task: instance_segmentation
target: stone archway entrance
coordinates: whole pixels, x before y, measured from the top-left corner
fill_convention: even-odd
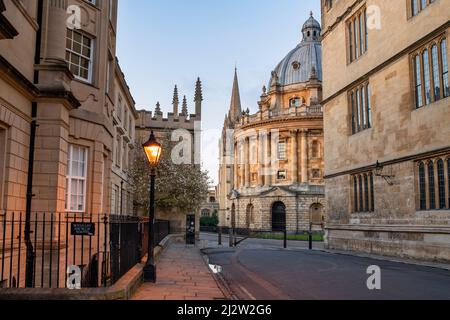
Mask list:
[[[284,203],[282,202],[277,202],[273,204],[272,209],[272,231],[284,231],[286,227],[286,207]]]

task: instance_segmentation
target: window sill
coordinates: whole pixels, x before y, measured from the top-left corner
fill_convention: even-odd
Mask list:
[[[351,137],[355,137],[363,134],[364,133],[369,132],[373,129],[373,125],[372,127],[365,129],[362,130],[355,133],[351,133],[350,136]]]
[[[434,105],[442,103],[444,101],[448,100],[450,97],[450,96],[447,96],[435,101],[430,102],[429,104],[423,105],[421,107],[417,107],[415,105],[412,111],[414,112],[415,111],[426,110],[430,107],[433,107]],[[443,105],[448,106],[448,104],[443,103]]]
[[[349,66],[355,64],[362,59],[368,54],[368,50],[367,49],[364,53],[357,58],[351,61],[349,61],[347,62],[347,66]]]

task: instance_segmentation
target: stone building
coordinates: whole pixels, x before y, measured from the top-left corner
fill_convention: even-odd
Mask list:
[[[147,141],[150,135],[151,131],[153,131],[157,139],[164,139],[169,137],[173,143],[183,142],[189,144],[190,154],[183,154],[183,163],[200,165],[201,161],[201,131],[202,105],[203,97],[201,80],[198,78],[195,85],[195,94],[194,98],[195,108],[195,113],[189,113],[187,97],[183,96],[180,110],[180,98],[177,85],[174,89],[172,105],[173,111],[164,116],[160,103],[158,101],[154,112],[143,110],[138,110],[138,119],[136,125],[136,138],[139,145]],[[191,214],[196,214],[196,230],[199,230],[200,211],[196,212],[185,212],[179,209],[174,208],[168,212],[157,210],[156,215],[157,219],[170,220],[170,224],[171,232],[178,233],[184,233],[186,228],[186,215]]]
[[[241,105],[237,72],[235,74],[229,113],[225,118],[220,147],[220,160],[218,196],[220,205],[220,225],[236,228],[282,231],[286,226],[291,233],[309,229],[310,222],[314,222],[321,229],[324,200],[323,171],[323,116],[321,103],[322,95],[322,78],[321,27],[312,15],[303,25],[301,42],[277,65],[270,78],[268,90],[264,87],[258,105],[260,111],[251,115],[248,109],[243,111]]]
[[[449,0],[399,1],[367,0],[342,0],[338,1],[322,1],[323,52],[323,79],[325,146],[325,173],[327,205],[327,244],[330,249],[353,250],[385,255],[420,259],[450,261],[450,112],[448,64],[448,42],[450,22]]]
[[[67,212],[75,214],[95,214],[112,212],[111,195],[115,185],[126,180],[121,162],[119,166],[113,155],[120,153],[126,155],[134,139],[134,123],[137,117],[133,101],[123,75],[115,58],[117,18],[117,0],[107,1],[64,0],[60,1],[33,1],[1,0],[0,6],[0,209],[12,211],[55,212]],[[66,11],[73,5],[79,10],[81,20],[78,26]],[[114,213],[131,213],[126,210],[113,209]]]
[[[202,217],[212,217],[213,215],[217,215],[218,217],[219,209],[219,204],[217,200],[217,189],[215,188],[209,190],[208,195],[205,201],[202,205],[200,209],[201,218]]]

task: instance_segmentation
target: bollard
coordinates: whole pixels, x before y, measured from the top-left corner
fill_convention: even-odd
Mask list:
[[[309,233],[309,250],[312,250],[313,248],[313,238],[311,230]]]
[[[288,248],[287,247],[287,229],[285,229],[284,232],[284,249]]]
[[[233,247],[234,242],[233,241],[233,228],[229,228],[229,247]]]
[[[218,227],[218,245],[221,246],[222,244],[222,228],[220,227]]]

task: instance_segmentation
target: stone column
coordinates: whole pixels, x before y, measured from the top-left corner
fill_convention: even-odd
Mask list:
[[[260,187],[264,186],[264,176],[263,172],[264,168],[264,151],[263,144],[262,146],[263,141],[261,138],[260,134],[258,131],[257,140],[257,153],[258,173],[258,184]]]
[[[308,129],[304,129],[300,131],[301,137],[301,183],[308,183],[308,139],[307,137],[308,133]]]
[[[248,189],[250,186],[250,178],[251,180],[250,173],[250,139],[248,136],[244,141],[244,156],[245,176],[245,185]]]
[[[292,183],[297,185],[298,181],[298,140],[297,138],[298,130],[291,130],[291,158],[290,156],[291,162],[291,167]]]
[[[272,138],[271,140],[272,134],[268,132],[266,143],[267,152],[266,155],[267,157],[266,162],[265,181],[266,186],[268,186],[272,185],[273,181],[272,180]]]
[[[67,28],[66,23],[69,16],[66,12],[68,4],[66,0],[48,0],[48,10],[44,11],[43,37],[45,46],[42,47],[42,55],[44,59],[39,66],[40,74],[39,84],[40,88],[49,88],[61,90],[70,91],[70,84],[72,77],[65,60],[66,44],[66,38]]]
[[[245,176],[246,175],[245,170],[245,139],[241,139],[239,144],[240,144],[239,148],[240,158],[240,184],[241,188],[244,188],[246,183],[244,182],[246,181]]]

